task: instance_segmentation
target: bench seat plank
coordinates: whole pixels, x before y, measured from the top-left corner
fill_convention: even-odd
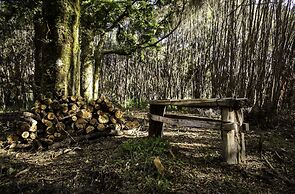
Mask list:
[[[236,109],[237,109],[250,106],[249,105],[249,102],[247,98],[215,98],[211,99],[180,99],[160,100],[156,100],[150,101],[150,104],[153,105],[165,105],[184,106],[188,107],[205,108],[224,107],[232,107]]]

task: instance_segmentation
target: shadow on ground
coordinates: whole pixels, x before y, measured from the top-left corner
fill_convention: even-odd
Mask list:
[[[145,139],[147,131],[139,131],[135,134],[118,137],[101,138],[90,142],[84,142],[68,147],[38,152],[29,152],[0,150],[1,173],[0,178],[0,193],[130,193],[295,193],[294,185],[288,183],[283,177],[289,180],[294,180],[294,145],[293,141],[286,141],[280,145],[273,145],[273,142],[278,142],[283,140],[273,133],[269,133],[269,138],[265,140],[263,155],[271,165],[273,170],[256,150],[260,138],[253,131],[246,135],[247,147],[247,164],[241,165],[228,165],[223,162],[221,154],[221,141],[219,131],[197,129],[173,128],[166,126],[163,138],[170,142],[170,148],[159,156],[165,169],[165,175],[160,175],[153,164],[154,155],[148,156],[131,153],[125,153],[120,149],[120,145],[130,139],[139,138]],[[280,174],[274,173],[273,168]]]

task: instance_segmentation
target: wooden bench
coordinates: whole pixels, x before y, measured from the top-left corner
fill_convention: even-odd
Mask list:
[[[223,98],[221,99],[197,99],[175,100],[160,100],[150,101],[149,126],[149,137],[162,137],[163,133],[163,123],[165,123],[177,126],[191,127],[221,130],[223,145],[223,156],[225,160],[228,164],[239,164],[245,162],[245,143],[243,129],[248,129],[249,125],[243,122],[243,108],[249,106],[249,101],[245,98]],[[165,110],[168,105],[189,107],[202,108],[215,108],[217,107],[221,109],[221,120],[217,120],[208,118],[204,118],[193,116],[177,115],[165,114]]]

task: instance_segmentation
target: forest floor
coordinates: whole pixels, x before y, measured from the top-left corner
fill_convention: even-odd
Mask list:
[[[222,161],[220,132],[211,130],[165,127],[163,139],[147,139],[147,122],[143,119],[140,128],[129,132],[121,136],[101,138],[72,145],[44,151],[16,151],[0,149],[0,193],[295,193],[295,155],[294,126],[269,130],[262,132],[252,127],[246,135],[247,163],[240,165],[228,165]],[[164,167],[163,175],[159,174],[153,162],[157,155]],[[138,117],[144,118],[143,113],[134,113]]]

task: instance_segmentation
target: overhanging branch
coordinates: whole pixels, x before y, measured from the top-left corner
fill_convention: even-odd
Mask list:
[[[168,37],[173,33],[176,31],[176,30],[180,25],[182,21],[182,18],[185,7],[185,3],[183,3],[183,6],[181,11],[181,15],[177,24],[171,31],[162,37],[160,38],[155,42],[151,43],[143,42],[138,44],[131,48],[124,48],[116,49],[104,50],[101,52],[103,55],[112,54],[125,55],[129,55],[138,50],[146,49],[147,48],[154,47],[159,43]]]

